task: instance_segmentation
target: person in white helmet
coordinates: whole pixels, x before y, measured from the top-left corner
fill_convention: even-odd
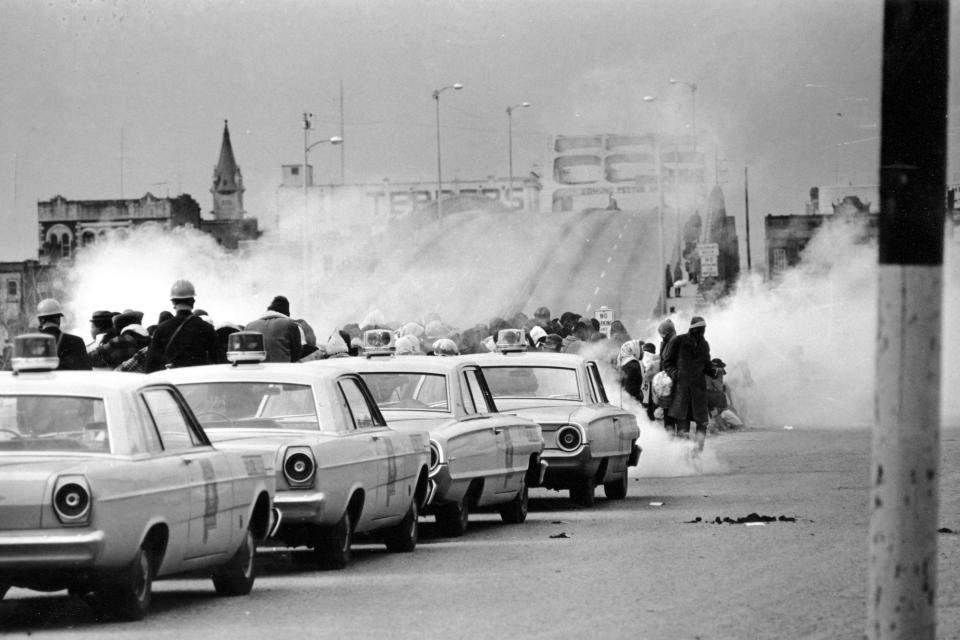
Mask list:
[[[174,316],[158,325],[152,336],[146,357],[146,372],[151,372],[168,368],[220,363],[225,361],[225,357],[221,356],[216,333],[213,325],[193,314],[196,292],[192,283],[187,280],[178,280],[172,285],[170,296],[175,312]]]
[[[53,336],[57,344],[57,355],[59,359],[58,370],[91,370],[92,368],[83,339],[78,336],[62,332],[60,328],[61,320],[64,315],[60,304],[56,299],[48,298],[40,301],[37,308],[37,314],[40,332]]]

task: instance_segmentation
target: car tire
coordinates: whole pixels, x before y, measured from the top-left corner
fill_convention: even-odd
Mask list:
[[[613,500],[618,500],[626,498],[628,491],[629,476],[625,468],[621,478],[613,481],[604,483],[604,491],[606,498]]]
[[[218,594],[229,596],[247,595],[251,592],[256,576],[255,566],[256,544],[252,531],[247,528],[243,541],[234,556],[224,565],[215,571],[212,578],[215,589]]]
[[[436,515],[437,524],[441,534],[446,537],[459,537],[463,535],[468,527],[469,515],[468,497],[464,496],[461,501],[444,505],[438,511]]]
[[[148,548],[141,546],[129,565],[107,583],[103,591],[103,600],[111,616],[119,620],[132,621],[142,620],[150,606],[152,593],[153,565]]]
[[[505,523],[512,524],[519,524],[525,521],[528,513],[529,501],[529,494],[527,484],[522,482],[519,492],[512,501],[500,511],[501,518]]]
[[[576,504],[585,507],[592,507],[595,503],[595,496],[596,480],[591,476],[585,476],[578,479],[575,484],[569,488],[570,500]]]
[[[419,534],[419,514],[415,498],[411,503],[410,508],[401,523],[387,533],[384,538],[384,542],[388,551],[395,552],[411,552],[416,548]]]
[[[324,530],[320,539],[314,549],[316,560],[325,568],[337,570],[343,569],[350,563],[353,529],[353,524],[348,510],[334,527]]]

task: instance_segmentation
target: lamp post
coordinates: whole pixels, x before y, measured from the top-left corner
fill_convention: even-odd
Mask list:
[[[664,236],[664,214],[663,212],[665,203],[664,198],[662,180],[662,168],[659,119],[658,118],[657,134],[655,147],[655,151],[657,160],[657,181],[659,202],[658,205],[658,228],[659,250],[659,263],[657,272],[665,267]],[[668,292],[665,285],[665,280],[661,272],[657,279],[660,280],[660,297],[659,295],[661,317],[666,317],[666,296]],[[656,97],[647,95],[643,97],[643,101],[649,103],[656,101]]]
[[[308,237],[309,195],[308,157],[309,151],[320,144],[329,143],[335,146],[343,143],[343,137],[335,136],[326,139],[318,140],[312,143],[309,142],[309,131],[311,127],[312,113],[304,112],[303,117],[304,140],[303,145],[303,188],[304,208],[301,229],[304,248],[302,255],[303,289],[303,305],[307,301],[307,283],[309,263],[308,255],[311,245]]]
[[[509,176],[509,180],[507,193],[508,197],[508,202],[511,207],[513,206],[512,198],[513,182],[513,168],[512,145],[512,112],[516,107],[526,108],[530,106],[530,102],[522,102],[522,103],[506,107],[506,113],[508,117],[508,154]]]
[[[697,145],[696,111],[696,102],[695,97],[697,89],[696,83],[691,83],[675,79],[670,77],[669,82],[671,84],[681,84],[689,88],[691,93],[691,113],[693,136],[693,141],[694,153],[696,153]]]
[[[449,89],[459,90],[463,88],[463,85],[459,83],[452,84],[441,88],[434,90],[432,96],[436,104],[436,128],[437,150],[437,182],[438,186],[437,193],[437,218],[442,224],[442,210],[441,208],[442,190],[441,145],[440,130],[440,94]]]

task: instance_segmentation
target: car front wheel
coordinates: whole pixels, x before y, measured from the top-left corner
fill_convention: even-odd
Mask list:
[[[150,607],[152,590],[153,568],[148,548],[141,546],[129,566],[107,584],[104,590],[104,600],[111,614],[118,619],[130,621],[142,620]]]
[[[585,476],[578,479],[574,485],[570,487],[569,492],[571,501],[583,507],[592,507],[595,503],[595,495],[596,480],[591,476]]]
[[[218,594],[230,596],[246,595],[251,592],[255,579],[255,554],[256,542],[251,531],[247,529],[244,539],[239,549],[230,560],[213,574],[213,583]]]
[[[628,490],[628,484],[629,480],[627,471],[625,469],[621,478],[613,481],[604,483],[604,493],[607,498],[616,500],[623,499],[627,496]]]
[[[315,549],[315,554],[319,563],[326,568],[339,570],[344,568],[350,563],[352,540],[352,523],[349,512],[345,512],[340,521],[332,528],[324,532]]]
[[[526,483],[524,482],[515,498],[506,506],[500,510],[501,517],[504,522],[510,524],[519,524],[524,522],[528,514],[529,498],[528,489]]]
[[[464,496],[461,501],[444,505],[437,513],[436,518],[441,534],[447,537],[458,537],[464,534],[468,525],[469,516],[468,497]]]
[[[419,517],[416,500],[414,498],[406,515],[398,526],[385,535],[384,542],[387,549],[392,552],[410,552],[415,549],[418,541],[418,536],[419,526],[418,519]]]

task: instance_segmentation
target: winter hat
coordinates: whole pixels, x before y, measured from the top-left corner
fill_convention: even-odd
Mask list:
[[[674,335],[676,331],[674,324],[671,319],[668,318],[661,322],[658,328],[659,335],[663,338]]]
[[[690,329],[699,328],[701,327],[706,328],[706,324],[705,320],[699,316],[694,316],[691,320]]]
[[[174,317],[170,311],[165,310],[160,312],[158,319],[158,323],[156,324],[161,324],[166,321]]]
[[[290,308],[288,299],[285,296],[277,295],[273,299],[267,309],[269,311],[274,311],[282,314],[288,316],[290,315]]]
[[[93,313],[89,321],[98,325],[98,326],[109,323],[113,317],[113,313],[108,310],[98,310]]]
[[[122,333],[125,327],[132,325],[140,325],[143,318],[143,312],[131,310],[125,310],[124,312],[113,317],[113,327],[117,332]]]

